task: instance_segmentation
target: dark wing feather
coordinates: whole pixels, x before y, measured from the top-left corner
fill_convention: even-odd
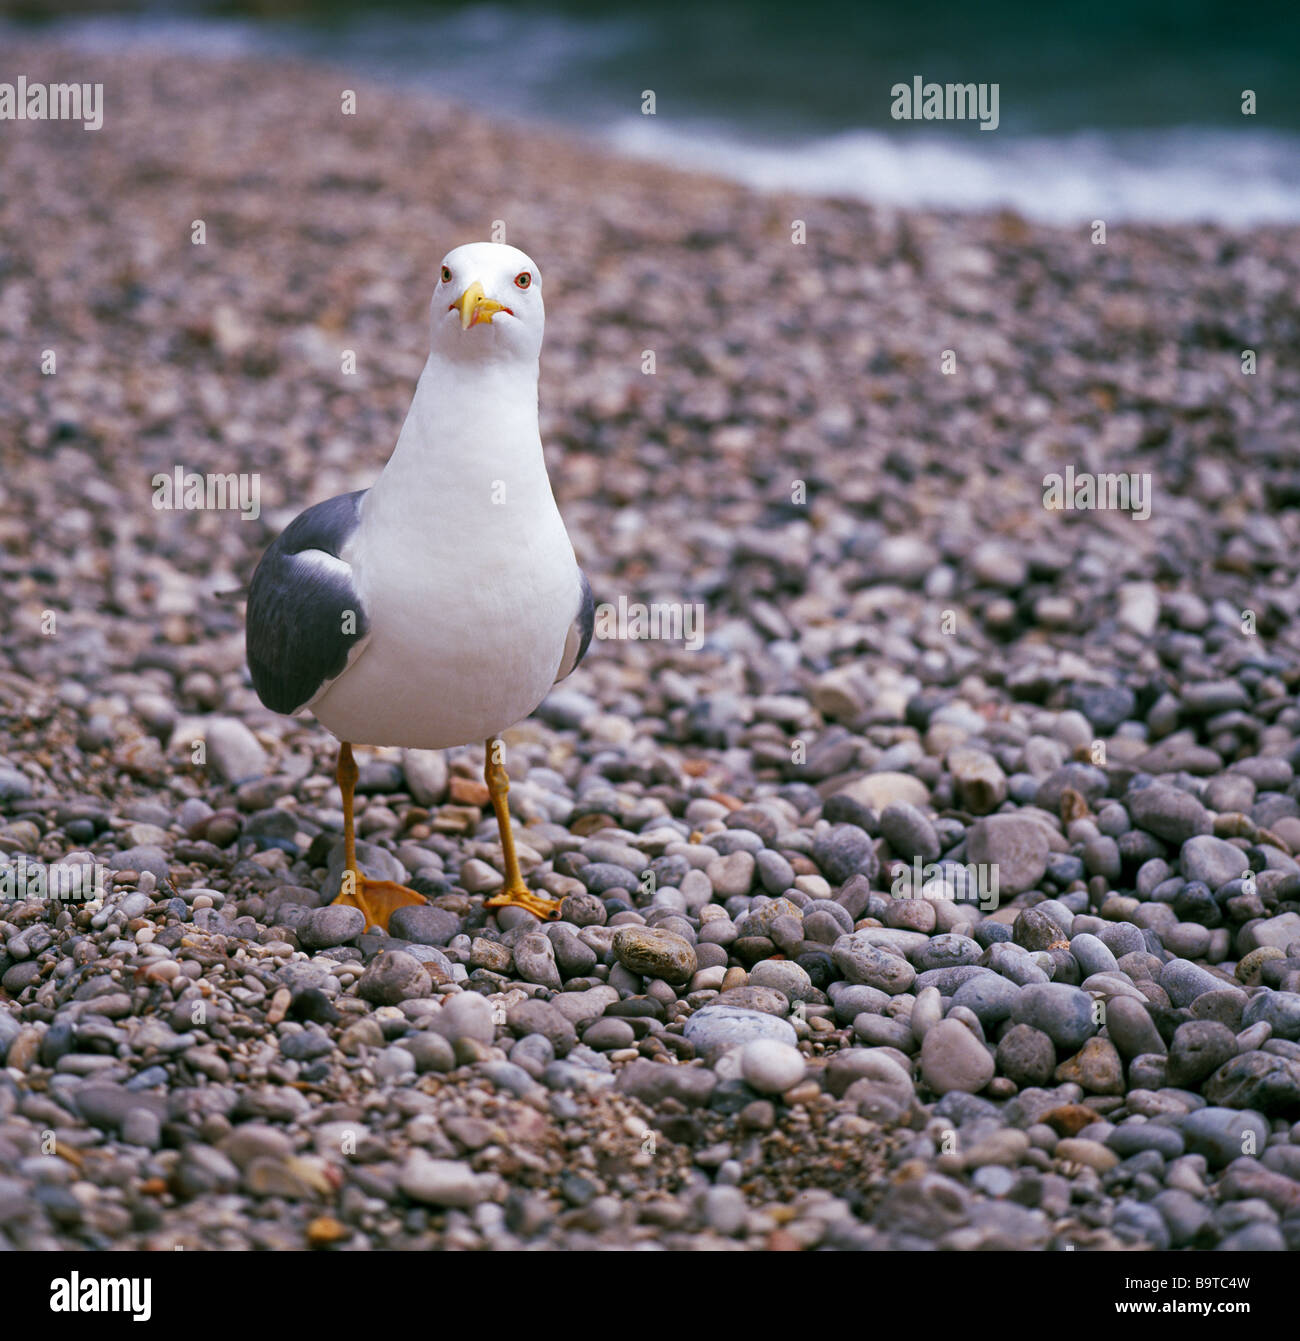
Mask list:
[[[358,526],[364,490],[327,500],[310,508],[297,517],[264,553],[249,586],[246,627],[247,657],[253,684],[261,702],[274,711],[290,714],[307,704],[328,682],[340,675],[369,633],[368,619],[341,553]]]
[[[556,679],[557,683],[567,677],[576,667],[586,654],[593,634],[594,624],[594,600],[589,582],[585,574],[579,570],[581,583],[578,610],[566,640],[563,658]]]

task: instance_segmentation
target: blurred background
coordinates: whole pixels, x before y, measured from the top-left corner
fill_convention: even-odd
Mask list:
[[[0,0],[0,45],[6,32],[39,30],[102,49],[142,43],[192,54],[289,54],[342,63],[371,79],[430,89],[500,115],[559,122],[599,135],[624,152],[721,172],[758,187],[844,195],[892,205],[964,209],[1011,207],[1027,217],[1065,224],[1095,218],[1247,224],[1300,220],[1300,6],[1293,3],[1226,4],[1203,1],[1029,5],[1017,0],[961,5],[712,0],[542,0],[517,3],[369,3],[364,0],[190,0],[164,5],[87,0]],[[1000,83],[1000,129],[986,134],[973,123],[892,122],[890,87],[918,75],[929,81]],[[639,112],[644,88],[657,94],[656,117]],[[1242,90],[1258,95],[1257,115],[1242,116]]]

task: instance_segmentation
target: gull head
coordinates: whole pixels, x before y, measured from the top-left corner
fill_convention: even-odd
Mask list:
[[[526,253],[505,244],[481,242],[457,246],[442,259],[431,304],[432,353],[460,362],[506,362],[535,363],[540,354],[544,328],[544,312],[539,268]]]

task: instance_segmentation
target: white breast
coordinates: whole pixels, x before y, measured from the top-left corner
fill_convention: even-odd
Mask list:
[[[361,744],[441,749],[485,740],[531,713],[553,685],[580,596],[579,570],[547,479],[536,427],[535,390],[531,416],[481,414],[471,419],[475,432],[448,433],[446,405],[440,406],[439,434],[424,433],[419,414],[424,377],[391,462],[364,501],[357,537],[344,558],[351,565],[371,631],[366,648],[311,709],[338,738]]]

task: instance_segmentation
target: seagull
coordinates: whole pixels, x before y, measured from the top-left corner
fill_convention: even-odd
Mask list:
[[[336,903],[360,908],[367,926],[386,930],[392,912],[427,900],[401,884],[366,877],[357,866],[353,798],[358,775],[352,744],[437,750],[485,740],[485,775],[501,841],[505,883],[487,907],[520,907],[546,921],[558,917],[558,903],[530,890],[519,871],[509,813],[503,730],[529,715],[585,655],[593,632],[594,602],[553,496],[538,427],[538,381],[544,322],[541,273],[530,257],[510,245],[471,242],[446,254],[432,298],[430,352],[391,458],[371,488],[328,499],[303,511],[265,551],[248,586],[246,648],[253,687],[266,707],[289,716],[308,709],[339,741],[337,776],[343,802],[345,870]]]

